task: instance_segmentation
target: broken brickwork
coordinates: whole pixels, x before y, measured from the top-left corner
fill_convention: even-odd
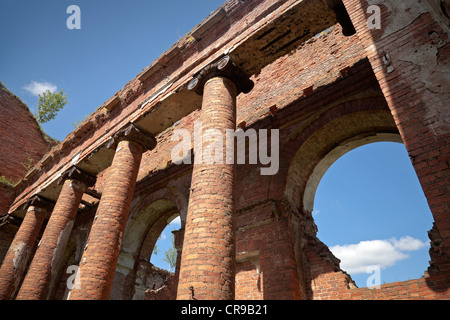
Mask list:
[[[61,299],[264,299],[448,299],[450,275],[449,147],[448,76],[450,69],[448,17],[442,11],[446,4],[436,6],[434,2],[358,0],[329,1],[229,0],[127,84],[63,141],[52,149],[14,190],[15,195],[6,215],[11,219],[22,219],[29,214],[32,197],[38,196],[56,204],[49,219],[37,233],[42,240],[55,226],[52,219],[70,195],[64,191],[61,173],[77,171],[96,180],[84,188],[76,216],[70,224],[70,235],[62,241],[49,239],[46,245],[56,249],[58,258],[47,260],[48,268],[38,298]],[[393,141],[405,144],[433,215],[434,225],[430,232],[430,265],[423,278],[383,285],[379,289],[357,288],[350,276],[339,268],[340,262],[317,236],[317,228],[312,215],[315,191],[323,175],[333,162],[350,150],[376,141]],[[261,164],[240,164],[235,166],[207,167],[172,163],[171,151],[178,142],[171,139],[175,129],[185,129],[193,133],[195,120],[210,120],[216,115],[221,128],[278,129],[280,157],[278,172],[273,175],[260,175]],[[173,233],[178,254],[175,274],[166,277],[152,269],[148,262],[158,237],[169,222],[176,216],[181,217],[181,229]],[[381,10],[382,29],[368,29],[368,5],[378,5]],[[65,270],[73,265],[81,267],[81,286],[71,291],[66,284],[70,276]],[[1,273],[0,284],[22,282],[17,272]],[[30,273],[40,255],[37,250],[34,258],[21,256]],[[2,269],[15,270],[6,258]]]
[[[5,215],[8,209],[15,197],[17,189],[21,183],[32,170],[33,166],[55,145],[56,141],[48,137],[40,128],[37,122],[26,105],[0,82],[0,225],[3,225],[2,230],[2,236],[0,242],[0,260],[3,260],[14,237],[21,219]]]

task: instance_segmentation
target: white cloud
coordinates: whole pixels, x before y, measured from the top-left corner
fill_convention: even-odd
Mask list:
[[[401,238],[398,240],[394,238],[383,240],[378,240],[362,241],[358,244],[338,245],[329,248],[335,256],[341,260],[341,268],[351,274],[366,273],[369,266],[376,265],[383,269],[393,265],[398,261],[406,259],[410,256],[403,251],[413,251],[421,249],[428,245],[429,243],[407,236]]]
[[[32,81],[31,83],[24,87],[24,89],[28,91],[32,94],[37,96],[38,95],[48,90],[52,92],[54,92],[57,90],[57,86],[48,82],[43,81],[45,82]]]
[[[390,239],[391,243],[392,241],[393,246],[399,250],[406,251],[413,251],[421,249],[428,244],[426,243],[425,243],[418,239],[415,239],[409,236],[405,236],[397,240],[394,238]]]

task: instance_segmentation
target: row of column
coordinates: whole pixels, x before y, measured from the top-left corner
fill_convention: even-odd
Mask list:
[[[60,177],[62,188],[57,201],[52,211],[51,204],[38,196],[30,200],[25,217],[5,257],[0,270],[0,299],[33,300],[41,300],[49,298],[55,285],[56,276],[61,264],[61,260],[69,238],[83,194],[87,188],[95,183],[95,178],[73,166]],[[107,145],[116,150],[105,187],[88,240],[92,248],[86,246],[78,271],[81,276],[81,288],[70,292],[70,299],[108,299],[120,248],[121,240],[125,226],[133,194],[142,154],[145,150],[154,148],[157,140],[131,124],[124,129],[115,134]],[[46,214],[52,212],[34,255],[32,254]],[[32,259],[25,277],[23,275],[31,257]]]
[[[225,164],[196,164],[193,169],[192,182],[181,261],[177,299],[234,299],[235,229],[234,199],[235,165]],[[95,178],[72,166],[60,179],[62,189],[52,211],[53,204],[38,196],[30,199],[25,217],[5,257],[0,270],[0,299],[35,300],[48,299],[52,294],[58,269],[71,232],[82,197],[86,189],[95,183]],[[79,286],[71,290],[68,299],[81,299],[97,300],[109,298],[119,254],[143,152],[155,148],[156,139],[132,123],[112,136],[108,148],[115,148],[115,154],[79,266]],[[236,129],[236,96],[241,92],[248,93],[253,87],[253,82],[226,57],[205,67],[189,84],[189,89],[203,96],[201,118],[204,132],[209,129],[219,129],[225,137],[226,129]],[[50,217],[33,257],[41,228],[48,213]],[[213,141],[203,138],[203,148]],[[23,278],[28,263],[28,271]]]

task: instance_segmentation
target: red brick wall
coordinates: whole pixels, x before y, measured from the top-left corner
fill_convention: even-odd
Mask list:
[[[247,95],[239,95],[237,101],[237,122],[257,128],[281,128],[281,164],[279,173],[274,177],[260,176],[258,166],[238,166],[236,192],[236,252],[238,262],[236,268],[236,299],[338,299],[447,298],[448,278],[445,273],[446,263],[445,255],[431,256],[437,267],[431,277],[384,285],[379,289],[355,288],[351,278],[339,269],[339,262],[316,236],[316,228],[311,215],[285,199],[286,182],[292,160],[301,145],[316,131],[332,120],[347,114],[361,112],[389,114],[388,104],[411,156],[436,220],[439,234],[438,241],[445,250],[450,249],[448,227],[448,169],[448,133],[441,119],[445,112],[442,95],[433,95],[423,85],[423,66],[416,66],[402,60],[402,50],[417,45],[423,49],[430,44],[429,33],[432,27],[445,40],[445,35],[429,14],[423,14],[407,27],[381,39],[364,31],[365,17],[358,1],[344,1],[359,34],[349,37],[341,36],[339,27],[333,28],[268,66],[252,78],[255,82],[255,89]],[[170,150],[176,142],[170,142],[171,133],[178,128],[192,129],[193,121],[198,119],[200,112],[195,111],[158,137],[158,144],[155,150],[144,153],[139,171],[137,189],[144,190],[164,181],[174,168],[170,163]],[[385,48],[393,59],[394,73],[387,74],[380,55],[382,50],[377,48]],[[448,61],[448,45],[438,49],[437,63],[443,68]],[[308,123],[308,119],[318,110],[321,116]],[[340,100],[344,101],[327,110],[320,109]],[[382,13],[386,19],[389,14],[385,7]],[[192,167],[186,166],[183,170],[190,171]],[[103,186],[100,178],[96,186]]]
[[[382,285],[378,288],[349,288],[348,281],[348,277],[345,273],[339,272],[331,272],[313,280],[315,288],[308,299],[323,300],[415,300],[449,300],[448,287],[448,281],[445,275],[417,279],[400,282],[396,282]]]
[[[236,269],[237,274],[236,277],[236,290],[235,294],[237,299],[248,300],[264,300],[264,295],[263,288],[264,282],[263,273],[260,272],[255,264],[259,262],[256,259],[255,263],[249,261],[240,263],[237,264]]]
[[[325,245],[316,238],[312,218],[289,207],[283,199],[286,180],[290,163],[298,148],[311,134],[325,123],[343,114],[365,110],[386,111],[387,107],[365,57],[365,52],[356,35],[351,37],[342,37],[339,28],[333,28],[328,33],[305,44],[299,50],[281,58],[254,77],[255,88],[249,95],[238,95],[238,123],[245,121],[247,126],[266,128],[282,126],[281,139],[283,145],[281,154],[282,162],[279,174],[273,177],[262,177],[255,166],[238,166],[236,239],[237,237],[236,298],[241,299],[384,299],[393,298],[398,291],[397,298],[412,298],[417,295],[427,297],[440,298],[442,282],[438,283],[439,278],[418,279],[400,283],[384,285],[379,289],[354,288],[351,278],[340,270],[338,262]],[[176,142],[170,142],[171,133],[178,128],[186,128],[192,132],[193,121],[200,117],[197,111],[184,118],[176,125],[158,137],[158,144],[155,149],[144,154],[137,181],[151,185],[157,182],[160,174],[165,179],[170,165],[170,151]],[[324,115],[320,121],[314,123],[301,135],[297,136],[298,141],[293,144],[290,137],[302,121],[294,121],[304,114],[355,93],[370,94],[377,96],[343,104],[339,109],[342,114],[332,110]],[[314,94],[306,96],[303,89],[313,86]],[[279,109],[275,118],[270,112],[270,107],[275,105]],[[361,75],[352,80],[344,70]],[[154,176],[146,182],[145,178],[149,173]],[[317,59],[310,59],[313,54]],[[102,185],[101,178],[97,185]]]
[[[4,215],[7,211],[10,204],[13,201],[14,197],[14,190],[12,186],[11,185],[0,182],[0,216]]]
[[[282,207],[281,203],[270,199],[239,210],[237,218],[237,249],[238,257],[236,283],[236,299],[303,299],[302,290],[299,284],[294,247],[294,233],[288,212]],[[245,257],[243,261],[239,262],[239,254]]]
[[[36,164],[41,158],[50,148],[52,144],[46,141],[36,121],[25,104],[0,83],[0,177],[4,177],[10,182],[19,182],[25,175],[30,164]],[[0,182],[0,216],[5,215],[12,200],[12,189]]]
[[[274,191],[273,196],[282,196],[285,180],[273,182],[267,177],[260,176],[259,169],[254,166],[239,166],[237,193],[238,214],[237,219],[237,253],[258,251],[252,261],[238,262],[236,272],[236,297],[243,299],[292,299],[305,298],[301,276],[298,271],[302,266],[298,267],[296,261],[295,237],[288,213],[279,210],[281,216],[277,216],[268,198],[267,187]],[[248,127],[257,123],[257,127],[266,127],[268,123],[258,124],[263,118],[273,120],[269,115],[269,108],[274,105],[281,110],[303,95],[303,89],[312,86],[316,89],[342,77],[341,71],[350,65],[355,67],[354,73],[362,70],[360,66],[355,64],[366,56],[356,37],[345,37],[341,35],[339,27],[334,27],[326,33],[303,45],[296,51],[279,59],[273,64],[268,66],[252,79],[257,83],[252,93],[238,95],[238,123],[244,121]],[[195,111],[158,137],[158,143],[155,149],[145,153],[139,170],[138,180],[142,181],[150,173],[156,176],[149,179],[151,184],[157,183],[158,173],[165,177],[164,170],[170,166],[170,151],[176,143],[169,140],[174,129],[185,128],[192,132],[194,120],[199,119],[200,111]],[[347,87],[350,83],[344,83],[336,90],[351,91]],[[286,129],[282,139],[287,139],[291,129]],[[262,204],[247,212],[245,208],[258,204]],[[324,94],[328,102],[336,98]],[[306,104],[296,109],[307,108],[314,109]],[[314,60],[308,57],[314,54],[318,58]],[[299,115],[300,111],[292,115],[293,119]],[[97,187],[102,184],[101,179],[97,181]]]
[[[5,88],[0,85],[0,175],[16,182],[23,178],[27,171],[26,166],[29,162],[28,158],[32,159],[33,163],[37,163],[48,149],[50,144],[44,139],[43,135],[38,126],[36,121],[30,112],[27,106],[21,102],[19,98],[15,96]]]
[[[303,236],[307,240],[296,238],[295,231],[296,226],[291,219],[292,212],[287,209],[275,210],[269,198],[282,198],[289,164],[298,147],[294,147],[286,146],[281,154],[282,162],[286,162],[287,167],[283,167],[277,177],[272,179],[260,176],[258,170],[250,166],[238,166],[237,206],[237,246],[238,262],[236,268],[236,299],[296,299],[357,298],[358,296],[376,298],[389,298],[388,289],[379,291],[366,291],[369,289],[352,289],[352,279],[339,269],[339,265],[326,247],[311,232]],[[282,109],[288,107],[297,99],[304,98],[300,104],[290,115],[291,121],[305,113],[327,104],[358,90],[362,93],[368,88],[372,88],[372,94],[381,93],[373,75],[367,69],[368,65],[360,60],[365,57],[365,53],[356,36],[346,38],[341,35],[338,27],[329,31],[328,36],[321,36],[303,45],[298,51],[283,57],[264,69],[254,78],[256,85],[251,94],[238,96],[238,123],[245,121],[247,126],[266,127],[277,125],[277,121],[289,123],[288,116],[282,113]],[[195,112],[183,119],[175,126],[159,137],[156,149],[144,155],[140,171],[141,177],[169,162],[171,146],[170,135],[173,130],[182,127],[192,131],[192,123],[200,114]],[[378,96],[346,104],[341,112],[355,112],[363,110],[385,110],[386,102]],[[281,137],[284,145],[296,125],[284,126]],[[368,74],[356,80],[346,80],[345,70],[354,73]],[[308,101],[303,89],[311,86],[316,92]],[[302,254],[298,252],[296,241],[306,241]],[[273,117],[269,110],[274,104],[278,109],[278,119]],[[413,293],[414,285],[402,284],[406,291]],[[318,123],[309,128],[310,134],[322,126]],[[338,115],[331,112],[326,114],[330,120]],[[240,261],[239,254],[250,254]],[[340,80],[328,88],[327,84],[336,80]],[[426,280],[410,281],[419,284]],[[382,288],[390,288],[394,285],[386,285]],[[308,58],[314,54],[317,59]],[[425,295],[426,288],[421,286]],[[302,139],[308,139],[307,133]]]

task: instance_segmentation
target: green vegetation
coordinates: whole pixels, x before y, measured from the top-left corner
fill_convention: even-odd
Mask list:
[[[175,239],[174,234],[171,234],[171,240],[172,246],[164,252],[164,257],[163,261],[167,262],[169,265],[169,271],[171,271],[176,265],[177,255],[177,251],[175,247]]]
[[[72,124],[74,128],[75,129],[82,124],[87,120],[89,119],[92,114],[91,112],[91,114],[84,116],[85,117],[81,120],[78,120],[74,122],[72,122]]]
[[[35,160],[30,156],[28,152],[26,152],[27,158],[27,162],[21,162],[21,165],[28,171],[32,168]]]
[[[64,89],[60,90],[62,91],[56,92],[52,92],[48,90],[41,95],[40,93],[38,96],[39,97],[38,102],[37,111],[35,115],[36,120],[41,124],[46,123],[51,120],[55,118],[59,110],[61,110],[67,102],[67,97],[64,93]]]
[[[163,261],[168,263],[169,265],[169,270],[171,273],[172,269],[176,266],[177,255],[177,251],[175,247],[175,239],[174,234],[171,234],[171,247],[167,249],[164,253],[164,256]],[[153,250],[153,254],[157,255],[159,251],[158,247],[156,242]],[[161,238],[161,234],[158,239],[159,241]]]
[[[41,123],[37,120],[37,116],[31,112],[26,104],[17,96],[12,92],[0,81],[0,90],[3,90],[7,92],[13,97],[26,106],[29,113],[36,119],[37,123],[38,126],[45,140],[52,145],[57,145],[60,141],[51,137],[45,133],[45,132],[41,126]],[[29,164],[26,164],[22,163],[23,167]]]
[[[6,176],[0,176],[0,183],[2,183],[12,187],[13,186],[18,182],[16,182],[14,181],[5,177]]]

